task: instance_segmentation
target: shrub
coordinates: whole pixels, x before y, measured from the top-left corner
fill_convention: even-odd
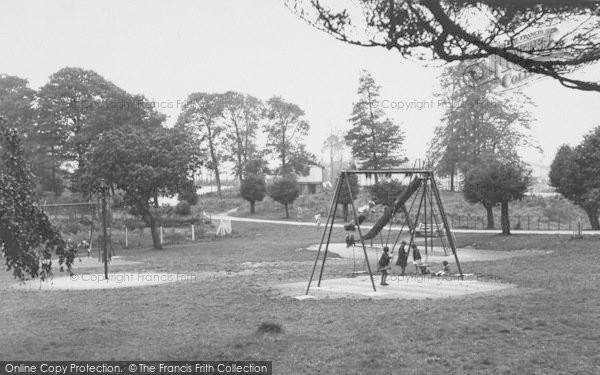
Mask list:
[[[255,214],[255,201],[262,201],[265,196],[266,190],[265,179],[263,175],[254,175],[250,174],[245,176],[244,180],[241,185],[240,188],[241,197],[245,200],[249,201],[251,206],[250,214]]]
[[[175,209],[175,213],[178,215],[184,216],[186,215],[190,215],[191,211],[191,206],[188,202],[184,200],[185,201],[181,201],[176,205]]]
[[[180,189],[178,194],[178,198],[180,202],[187,201],[191,205],[196,205],[198,202],[198,195],[196,191],[196,187],[194,181],[187,180]]]
[[[300,194],[300,189],[298,183],[294,175],[290,175],[276,180],[268,187],[268,194],[273,200],[278,202],[284,205],[286,214],[286,218],[290,218],[288,205],[294,202],[294,201]]]

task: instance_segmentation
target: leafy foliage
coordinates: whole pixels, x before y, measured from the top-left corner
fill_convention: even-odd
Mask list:
[[[220,145],[220,140],[225,129],[220,119],[224,111],[222,97],[220,94],[205,93],[193,93],[189,95],[183,107],[175,127],[184,130],[194,137],[196,143],[202,145],[202,148],[208,152],[208,161],[205,166],[214,171],[218,194],[221,198],[220,164],[223,158],[222,151]]]
[[[59,257],[59,266],[65,264],[69,273],[75,254],[74,248],[68,249],[60,234],[51,224],[46,215],[34,202],[32,176],[24,161],[22,148],[16,128],[9,129],[5,124],[4,120],[0,118],[0,236],[1,246],[8,270],[12,270],[14,276],[20,280],[39,277],[44,280],[51,275],[52,267],[51,256],[55,252]]]
[[[241,184],[240,189],[240,194],[243,199],[250,202],[251,208],[251,214],[255,214],[255,202],[262,201],[265,196],[266,192],[266,186],[265,179],[264,175],[260,174],[246,174]]]
[[[296,173],[304,175],[308,173],[310,164],[314,163],[315,156],[306,151],[303,139],[307,134],[309,129],[309,124],[303,119],[304,111],[297,105],[286,101],[280,97],[271,97],[266,104],[266,122],[263,127],[267,137],[266,150],[267,153],[279,159],[280,163],[279,167],[275,172],[280,175],[292,173]]]
[[[133,208],[135,213],[139,215],[151,229],[155,248],[160,249],[161,245],[156,230],[156,218],[150,207],[150,201],[155,195],[174,196],[189,179],[201,164],[201,157],[186,133],[177,129],[158,128],[151,131],[133,126],[127,126],[104,133],[85,155],[85,164],[77,173],[76,180],[81,190],[89,192],[97,189],[99,180],[104,179],[124,192],[123,202]]]
[[[600,3],[593,1],[539,0],[535,1],[461,0],[386,1],[360,0],[348,4],[341,2],[305,0],[286,0],[287,7],[310,24],[344,42],[367,47],[379,47],[399,52],[402,56],[423,59],[439,59],[447,62],[462,61],[487,58],[495,55],[527,72],[545,75],[557,80],[565,86],[582,90],[600,91],[600,83],[577,79],[568,75],[575,70],[600,60],[600,31],[597,27],[600,17]],[[542,30],[551,30],[558,25],[563,34],[553,40],[538,40],[534,43],[523,44],[523,36],[534,34]]]
[[[273,183],[268,186],[268,195],[275,201],[280,203],[284,205],[286,214],[286,218],[290,218],[289,213],[288,204],[293,203],[297,199],[300,194],[300,189],[297,181],[294,175],[287,175],[282,178],[276,179]]]
[[[191,208],[190,203],[184,200],[181,201],[176,204],[175,209],[175,214],[183,216],[192,214],[191,213]]]
[[[472,203],[481,203],[485,206],[493,206],[500,204],[502,209],[501,216],[503,234],[510,234],[510,226],[508,212],[508,202],[522,199],[531,183],[531,172],[522,165],[515,163],[505,163],[495,160],[486,160],[486,162],[477,165],[469,171],[465,179],[464,192],[465,199]]]
[[[496,92],[492,83],[483,84],[474,87],[465,84],[462,76],[463,71],[460,65],[446,68],[441,80],[442,92],[439,99],[447,105],[442,119],[443,125],[436,127],[429,151],[431,160],[435,161],[437,172],[442,175],[453,175],[459,172],[466,174],[470,168],[484,159],[489,158],[511,162],[518,162],[517,147],[533,145],[530,137],[525,133],[530,127],[531,118],[526,106],[532,106],[530,99],[520,92]]]
[[[367,71],[362,71],[359,79],[358,100],[354,105],[350,120],[352,127],[345,136],[346,143],[351,148],[352,154],[361,164],[361,169],[378,169],[397,166],[407,160],[403,155],[402,146],[404,139],[404,135],[399,126],[395,124],[388,118],[384,118],[384,113],[378,104],[380,86],[376,85],[375,81]]]
[[[557,188],[557,191],[569,200],[583,208],[587,214],[593,229],[600,230],[600,224],[598,218],[598,211],[600,208],[600,169],[599,165],[600,161],[600,127],[595,127],[584,139],[581,144],[574,148],[564,145],[559,149],[552,163],[549,175],[551,185]]]
[[[230,91],[221,95],[221,99],[223,106],[223,110],[222,114],[225,130],[224,135],[226,147],[225,152],[225,160],[233,161],[235,164],[235,173],[240,179],[241,183],[244,175],[244,167],[257,151],[255,143],[256,134],[259,127],[259,123],[262,118],[263,104],[260,100],[252,96]]]
[[[180,201],[187,201],[191,205],[195,205],[198,203],[199,197],[196,190],[196,186],[193,179],[188,179],[183,182],[178,192],[178,197]]]
[[[378,182],[368,188],[373,197],[375,202],[389,207],[393,207],[395,201],[405,189],[398,180],[394,179],[387,179]]]

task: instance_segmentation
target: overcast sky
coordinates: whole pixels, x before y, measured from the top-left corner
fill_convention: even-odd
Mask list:
[[[192,92],[222,92],[233,90],[251,94],[265,100],[276,94],[303,107],[311,127],[307,143],[310,150],[320,156],[322,142],[332,129],[346,130],[349,126],[347,120],[355,99],[360,69],[368,69],[382,88],[382,100],[410,103],[429,102],[428,108],[389,110],[388,114],[402,124],[407,136],[405,148],[409,158],[422,158],[443,109],[432,93],[436,92],[441,63],[408,61],[396,53],[380,49],[355,47],[338,41],[326,34],[312,28],[287,10],[280,0],[148,1],[4,1],[0,3],[0,72],[27,78],[32,88],[40,88],[51,74],[66,66],[92,69],[130,93],[143,95],[160,104],[160,110],[170,116],[169,125],[174,122],[179,112],[178,105]],[[532,109],[534,120],[532,132],[545,152],[523,151],[524,157],[530,162],[549,164],[558,146],[563,143],[578,144],[585,133],[600,124],[600,93],[589,93],[567,89],[551,79],[542,79],[526,86],[524,90],[538,106]],[[600,69],[593,67],[578,74],[592,80],[600,80]]]

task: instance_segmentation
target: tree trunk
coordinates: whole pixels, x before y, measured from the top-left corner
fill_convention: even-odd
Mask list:
[[[504,201],[502,202],[501,203],[501,218],[502,230],[502,234],[506,235],[510,235],[510,227],[509,216],[508,205],[508,201]]]
[[[450,191],[453,192],[455,191],[454,181],[455,171],[455,166],[456,165],[452,164],[450,176]]]
[[[209,149],[213,166],[214,164],[215,179],[217,186],[217,191],[219,199],[222,198],[220,178],[218,165],[219,161],[217,157],[213,138],[212,137],[212,132],[211,125],[207,125],[206,128],[207,128],[209,144]]]
[[[493,207],[490,205],[484,204],[485,210],[486,208],[487,220],[487,229],[494,229],[494,224]]]
[[[250,201],[250,212],[251,214],[255,214],[255,201]]]
[[[584,209],[588,217],[592,230],[600,230],[600,223],[598,217],[598,208],[594,206],[595,207],[584,207]]]
[[[158,195],[157,191],[156,193],[155,191],[153,199],[154,203],[154,207],[157,208],[159,208]]]
[[[142,218],[145,223],[150,227],[151,234],[152,236],[153,246],[155,249],[162,250],[162,245],[160,242],[160,236],[156,227],[156,220],[150,211],[148,207],[138,204],[139,209],[142,214]]]
[[[345,203],[343,205],[343,218],[344,222],[347,222],[348,220],[348,213],[349,213],[348,209],[348,205],[349,204]]]
[[[289,218],[290,216],[289,214],[288,203],[285,203],[284,205],[286,214],[286,218]]]

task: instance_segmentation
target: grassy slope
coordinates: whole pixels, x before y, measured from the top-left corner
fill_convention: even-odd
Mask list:
[[[479,244],[481,248],[516,249],[529,248],[552,249],[554,253],[533,258],[518,258],[492,262],[465,263],[464,272],[481,272],[524,288],[519,294],[422,301],[366,300],[323,300],[302,302],[277,296],[268,286],[275,283],[306,280],[315,254],[298,249],[318,241],[319,233],[312,228],[235,223],[235,236],[229,239],[170,248],[163,251],[132,250],[124,255],[144,264],[119,268],[133,272],[148,270],[197,274],[203,271],[240,270],[243,262],[281,262],[259,269],[256,274],[150,287],[89,292],[21,292],[9,289],[13,281],[8,273],[0,274],[3,319],[0,325],[0,359],[260,359],[273,360],[276,374],[443,373],[599,373],[600,355],[596,349],[600,334],[597,322],[600,317],[600,264],[597,260],[598,241],[594,239],[573,240],[563,237],[472,235],[457,235],[460,245]],[[285,330],[281,335],[257,334],[257,327],[264,322],[275,322]],[[348,274],[347,265],[331,262],[326,270],[326,278]],[[336,242],[343,237],[342,231],[334,235]]]
[[[560,219],[563,230],[567,228],[570,216],[574,224],[579,216],[583,219],[584,225],[588,225],[586,215],[581,209],[562,197],[545,197],[534,196],[525,198],[521,201],[510,202],[509,212],[511,217],[522,216],[522,223],[526,222],[528,215],[531,221],[531,229],[535,229],[537,224],[537,218],[541,217],[543,222],[540,228],[545,229],[548,218],[553,223],[552,228],[556,230],[556,224]],[[332,192],[325,192],[320,194],[300,196],[290,207],[290,214],[294,220],[298,219],[297,214],[297,208],[302,206],[303,214],[302,221],[312,221],[314,213],[320,213],[324,216],[327,214],[332,197]],[[479,216],[481,220],[485,219],[486,213],[482,205],[478,204],[471,204],[465,201],[462,193],[456,192],[441,192],[445,210],[448,215]],[[270,219],[280,219],[284,217],[285,213],[282,205],[267,197],[261,202],[256,202],[256,215],[249,215],[249,203],[241,200],[231,201],[230,207],[240,202],[240,208],[236,215],[246,217],[252,217]],[[356,202],[357,207],[366,204],[370,196],[363,190]],[[498,225],[500,212],[499,208],[494,208],[494,214]],[[210,202],[201,198],[201,206],[203,201]],[[414,208],[415,213],[417,203]]]

